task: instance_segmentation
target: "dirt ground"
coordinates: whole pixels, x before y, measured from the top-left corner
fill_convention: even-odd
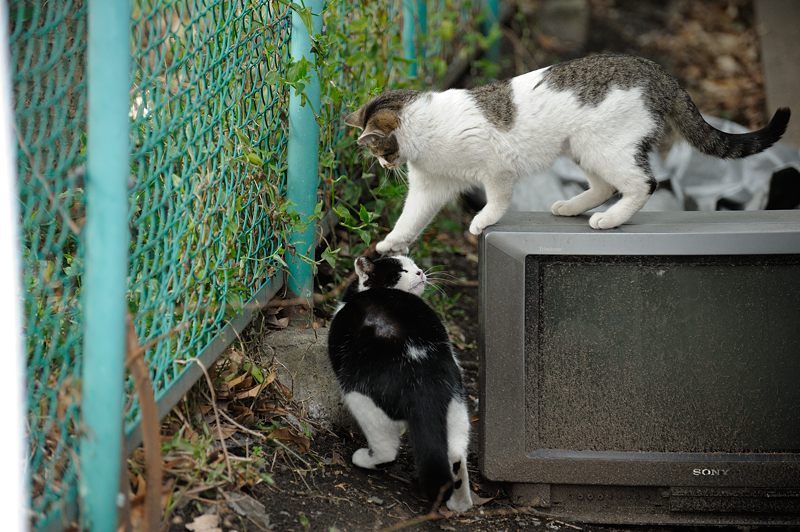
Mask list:
[[[219,516],[219,524],[223,530],[395,530],[399,529],[500,531],[505,530],[616,530],[548,519],[535,510],[513,507],[503,487],[482,478],[477,468],[476,435],[473,429],[469,460],[470,477],[476,508],[464,514],[454,514],[446,511],[429,513],[431,504],[419,494],[410,448],[404,443],[397,461],[378,471],[368,471],[352,466],[349,458],[355,450],[364,445],[364,439],[357,429],[315,427],[304,457],[309,464],[302,464],[294,457],[285,454],[270,467],[271,483],[261,482],[252,486],[226,487],[224,494],[210,488],[204,497],[195,497],[172,516],[170,530],[183,530],[199,516],[210,513]],[[475,239],[462,235],[447,240],[460,252],[438,254],[431,259],[432,264],[447,264],[446,271],[455,277],[453,283],[441,285],[451,306],[447,324],[463,367],[473,424],[477,426],[478,391],[477,248]],[[242,442],[233,437],[228,440],[228,451],[235,455],[244,455]],[[463,217],[462,222],[466,225],[469,216],[453,210],[450,215]],[[223,402],[221,408],[231,409],[231,405]],[[271,321],[270,316],[261,316],[260,320]],[[236,500],[245,502],[238,509]]]
[[[329,430],[310,422],[269,370],[268,354],[245,353],[249,341],[273,327],[286,327],[286,317],[272,310],[256,320],[233,351],[214,371],[220,415],[215,413],[205,392],[194,391],[169,417],[162,428],[169,493],[165,498],[169,530],[363,530],[408,528],[418,530],[650,530],[654,528],[610,528],[549,520],[534,510],[513,507],[502,486],[487,481],[479,474],[474,440],[469,459],[472,486],[478,505],[466,514],[429,513],[429,505],[417,492],[411,456],[404,446],[397,461],[381,471],[369,472],[351,466],[350,455],[364,442],[357,430]],[[765,121],[764,94],[752,4],[747,0],[686,1],[588,0],[585,38],[576,40],[543,30],[543,2],[520,2],[521,8],[504,29],[504,54],[513,59],[505,64],[504,75],[510,75],[599,50],[635,53],[659,61],[680,78],[702,110],[753,127]],[[449,310],[445,319],[464,368],[474,423],[477,418],[478,390],[477,255],[475,239],[463,233],[441,234],[429,230],[423,238],[442,239],[444,251],[435,253],[431,260],[457,279],[454,284],[442,285]],[[134,501],[142,499],[140,452],[132,459]],[[469,214],[452,208],[449,215],[464,231],[468,225]],[[223,431],[228,446],[222,450],[214,431]],[[319,314],[314,324],[324,323],[325,315]],[[470,85],[469,73],[461,84]]]

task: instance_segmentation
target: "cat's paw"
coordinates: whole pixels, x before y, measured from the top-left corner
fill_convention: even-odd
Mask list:
[[[469,232],[478,237],[489,224],[484,223],[477,215],[471,223],[469,228]]]
[[[610,229],[615,228],[622,224],[626,220],[620,220],[612,214],[604,212],[599,212],[592,215],[589,220],[589,225],[594,229]]]
[[[380,242],[376,246],[376,251],[381,254],[384,255],[390,254],[407,255],[409,250],[408,243],[391,240],[388,238]]]
[[[356,450],[352,456],[352,460],[353,464],[359,467],[370,469],[375,469],[376,464],[371,452],[369,448],[361,448]]]
[[[471,234],[478,236],[488,227],[496,223],[501,218],[505,211],[496,208],[490,209],[485,208],[475,216],[471,222],[469,230]]]
[[[568,200],[560,200],[553,203],[551,207],[551,214],[559,216],[575,216],[582,213],[576,210],[573,206],[571,206]]]
[[[459,490],[454,492],[452,496],[445,502],[448,509],[454,512],[464,512],[469,510],[473,505],[469,491],[463,492]]]

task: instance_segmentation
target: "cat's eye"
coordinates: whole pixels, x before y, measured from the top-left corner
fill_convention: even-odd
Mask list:
[[[404,273],[408,273],[408,270],[404,269],[400,270]]]

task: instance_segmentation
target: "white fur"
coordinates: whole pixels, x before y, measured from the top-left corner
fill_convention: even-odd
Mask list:
[[[426,279],[425,273],[415,264],[413,260],[406,256],[399,255],[399,256],[392,257],[400,261],[405,271],[401,272],[401,277],[395,288],[421,296],[424,291]]]
[[[369,315],[364,318],[364,326],[372,326],[375,336],[379,338],[395,338],[399,332],[393,323],[385,320],[383,315],[380,314],[376,315]]]
[[[461,512],[468,510],[472,505],[471,494],[467,466],[467,450],[469,442],[469,418],[466,406],[459,398],[452,398],[448,406],[447,417],[448,455],[450,464],[460,463],[459,470],[454,476],[454,481],[461,481],[461,485],[454,491],[446,503],[447,507],[452,511]]]
[[[380,464],[391,462],[396,459],[400,443],[400,438],[407,427],[405,422],[393,420],[367,396],[357,392],[350,392],[344,395],[344,403],[358,423],[367,440],[368,448],[359,448],[352,456],[352,462],[357,466],[373,470]],[[472,503],[467,464],[467,453],[470,427],[468,413],[465,405],[460,398],[454,397],[449,403],[447,413],[448,460],[451,465],[459,463],[458,472],[452,477],[455,482],[461,481],[460,485],[446,502],[446,506],[452,511],[463,512],[472,507]]]
[[[414,361],[421,360],[427,357],[428,353],[427,349],[423,346],[419,346],[414,344],[408,343],[406,346],[406,351],[405,353],[407,357]]]
[[[392,420],[368,397],[357,392],[350,392],[344,395],[344,402],[359,425],[366,438],[369,447],[359,449],[352,455],[352,462],[361,468],[373,469],[380,464],[395,461],[400,443],[400,437],[404,431],[406,426],[405,422]]]
[[[394,288],[415,294],[420,297],[424,291],[425,285],[427,279],[426,275],[409,257],[401,255],[390,257],[400,261],[404,271],[401,271],[401,276]],[[361,269],[357,259],[354,265],[358,280],[358,291],[360,292],[369,288],[364,284],[368,279],[368,274]],[[341,307],[336,309],[337,313]]]
[[[380,253],[407,253],[409,244],[414,241],[443,205],[471,186],[480,185],[485,188],[488,204],[474,217],[469,231],[477,236],[488,226],[496,223],[508,208],[514,185],[521,177],[546,170],[562,152],[575,158],[590,176],[591,189],[571,199],[553,204],[553,214],[574,216],[601,204],[611,197],[614,188],[622,194],[622,199],[604,213],[595,213],[590,220],[590,226],[600,229],[615,227],[627,221],[646,201],[649,189],[646,176],[633,162],[640,141],[655,129],[655,125],[643,101],[640,89],[613,89],[598,106],[583,106],[571,92],[551,90],[545,82],[538,85],[546,68],[513,78],[511,83],[516,112],[512,127],[505,132],[490,124],[466,90],[453,89],[437,93],[427,93],[411,103],[401,113],[400,125],[395,131],[400,149],[398,164],[407,163],[409,188],[403,210],[393,230],[376,246]]]

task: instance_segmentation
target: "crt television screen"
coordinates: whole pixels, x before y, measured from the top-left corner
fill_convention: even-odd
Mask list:
[[[800,452],[800,256],[623,257],[619,256],[577,257],[529,255],[526,259],[526,450],[557,449],[577,451]]]

